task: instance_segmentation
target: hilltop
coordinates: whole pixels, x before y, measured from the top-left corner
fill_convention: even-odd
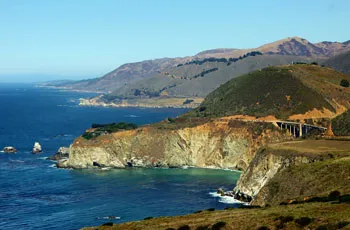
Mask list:
[[[260,117],[271,115],[281,119],[288,119],[293,120],[315,118],[331,118],[341,113],[350,108],[350,88],[339,86],[342,79],[350,80],[350,76],[345,75],[332,69],[316,65],[300,64],[270,67],[241,76],[231,80],[208,95],[199,107],[184,116],[194,116],[201,117],[212,116],[216,117],[234,115],[246,115]]]

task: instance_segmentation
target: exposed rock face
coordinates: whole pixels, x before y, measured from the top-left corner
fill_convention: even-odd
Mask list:
[[[67,159],[69,157],[70,149],[67,147],[60,147],[54,155],[47,158],[49,160],[59,161],[60,160]]]
[[[16,153],[17,151],[17,149],[11,146],[6,146],[8,147],[4,147],[3,151],[6,153]]]
[[[42,148],[40,144],[38,143],[40,142],[35,142],[32,152],[34,154],[41,153],[42,152]]]
[[[207,167],[229,168],[234,169],[246,169],[249,163],[252,159],[257,149],[269,142],[276,142],[290,138],[272,127],[272,129],[263,130],[257,135],[248,126],[244,127],[235,127],[229,120],[221,119],[193,127],[172,130],[170,129],[161,129],[154,126],[147,126],[139,128],[135,130],[118,132],[108,135],[101,136],[93,140],[88,141],[81,137],[77,138],[71,148],[69,160],[59,163],[57,167],[85,168],[92,167],[94,163],[108,167],[124,168],[125,167],[180,167],[184,166]]]
[[[237,195],[245,195],[253,198],[252,205],[264,205],[265,200],[260,197],[257,203],[255,197],[262,195],[259,193],[264,186],[280,172],[285,169],[290,167],[319,161],[324,160],[325,156],[314,154],[305,154],[292,151],[284,150],[275,150],[267,149],[263,148],[257,153],[247,169],[241,176],[234,191]]]

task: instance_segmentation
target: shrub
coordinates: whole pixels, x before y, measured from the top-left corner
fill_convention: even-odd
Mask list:
[[[341,229],[345,227],[350,224],[350,222],[346,222],[347,221],[343,222],[339,222],[334,224],[328,224],[322,225],[316,228],[316,230],[324,230],[337,229]]]
[[[187,99],[183,102],[184,106],[185,104],[189,104],[195,101],[192,99]]]
[[[308,217],[302,217],[300,218],[295,220],[295,223],[299,225],[300,227],[304,227],[308,225],[312,222],[312,219]]]
[[[341,203],[350,203],[350,195],[344,195],[340,197],[339,200]]]
[[[270,228],[266,226],[262,226],[257,229],[259,230],[270,230]]]
[[[171,117],[168,117],[168,121],[171,123],[175,123],[175,119]]]
[[[221,221],[216,223],[212,226],[212,230],[220,230],[222,228],[226,226],[226,222],[223,222]]]
[[[177,229],[180,230],[190,230],[190,229],[189,225],[184,225],[182,226],[181,226]]]
[[[120,123],[101,124],[92,124],[92,126],[91,127],[96,129],[95,131],[91,132],[87,132],[83,133],[82,137],[88,140],[101,135],[107,132],[107,133],[111,133],[116,132],[120,130],[130,130],[135,129],[139,126],[135,125],[137,124],[131,123],[120,122]]]
[[[208,209],[206,210],[208,211],[215,211],[215,208],[210,208]]]
[[[103,224],[101,225],[103,226],[113,226],[113,222],[108,222]]]
[[[329,194],[328,199],[329,201],[333,201],[338,200],[341,195],[342,194],[338,191],[333,191]]]
[[[346,87],[350,87],[348,86],[350,85],[348,80],[344,79],[342,79],[340,83],[340,86]]]
[[[195,229],[198,230],[209,230],[209,228],[210,230],[209,225],[201,225],[203,226],[199,226]]]
[[[145,220],[149,220],[154,218],[150,216],[151,217],[147,217],[143,219]]]

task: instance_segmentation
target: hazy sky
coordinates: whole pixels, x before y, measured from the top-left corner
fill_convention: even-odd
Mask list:
[[[171,57],[193,55],[203,50],[217,48],[250,48],[290,36],[300,36],[312,42],[326,41],[350,41],[350,0],[344,0],[254,0],[207,0],[176,0],[172,1],[166,0],[138,0],[41,0],[0,0],[0,81],[21,81],[36,80],[36,74],[43,76],[48,75],[47,79],[58,78],[83,78],[98,77],[114,69],[124,63],[164,57]]]

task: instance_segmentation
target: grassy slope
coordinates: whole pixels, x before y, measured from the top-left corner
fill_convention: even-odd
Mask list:
[[[292,66],[270,67],[247,74],[231,80],[214,91],[207,96],[201,107],[189,113],[189,116],[221,116],[239,114],[244,114],[258,116],[274,115],[280,118],[285,118],[293,114],[302,114],[315,108],[320,109],[326,108],[334,112],[334,108],[329,102],[334,98],[345,105],[350,99],[350,90],[343,88],[339,86],[340,78],[350,78],[329,68],[323,68],[319,66],[309,65],[294,65]],[[290,96],[291,101],[286,98]]]
[[[340,115],[332,120],[332,128],[335,135],[340,136],[350,136],[350,111],[348,111]]]
[[[304,217],[308,217],[313,220],[307,225],[308,229],[316,229],[317,227],[326,225],[331,226],[335,226],[342,222],[349,227],[349,224],[343,222],[350,222],[350,204],[311,203],[305,203],[305,204],[282,206],[276,206],[267,208],[253,209],[240,209],[217,211],[204,211],[200,213],[173,217],[162,217],[154,219],[127,223],[122,224],[111,227],[98,227],[86,228],[90,230],[93,229],[131,229],[135,230],[142,229],[162,230],[167,229],[177,229],[182,226],[187,225],[192,229],[200,229],[199,227],[209,226],[211,228],[201,228],[204,229],[216,229],[212,226],[219,222],[225,222],[225,229],[245,230],[246,229],[258,229],[263,226],[265,226],[269,229],[276,229],[277,226],[282,226],[279,218],[289,216],[293,217],[293,220],[283,225],[283,229],[305,229],[296,224],[295,220]],[[342,229],[347,229],[346,227]]]
[[[289,167],[276,174],[276,176],[271,180],[261,189],[254,202],[254,204],[265,204],[276,205],[289,199],[303,200],[304,197],[311,196],[324,196],[335,190],[339,191],[343,194],[348,194],[350,191],[350,185],[349,181],[350,175],[350,157],[342,157],[337,159],[330,159],[323,161],[295,166]],[[343,155],[349,155],[349,150],[348,153]],[[288,153],[292,155],[292,152]]]

